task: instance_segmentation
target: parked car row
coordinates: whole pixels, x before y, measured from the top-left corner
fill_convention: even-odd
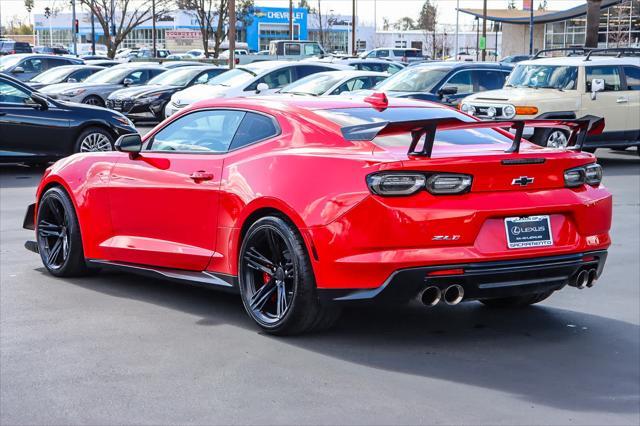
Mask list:
[[[161,64],[146,62],[120,63],[110,68],[80,64],[60,66],[48,70],[26,82],[30,89],[36,89],[50,101],[76,102],[108,108],[136,121],[150,120],[160,121],[203,99],[246,97],[272,95],[292,97],[345,95],[363,97],[382,91],[388,98],[406,98],[441,103],[483,120],[524,118],[529,119],[574,119],[587,115],[604,116],[607,124],[606,132],[588,138],[586,149],[593,150],[599,147],[623,148],[640,145],[640,58],[601,56],[583,57],[535,58],[518,62],[514,71],[511,65],[502,63],[442,62],[433,61],[406,66],[389,60],[349,58],[324,58],[315,60],[254,62],[231,69],[187,61],[174,61]],[[534,131],[526,127],[525,136],[542,146],[564,148],[570,143],[570,134],[566,129],[540,128]],[[97,144],[92,147],[110,150],[113,146]],[[372,71],[383,65],[388,65],[387,72]],[[22,56],[10,55],[3,59]]]

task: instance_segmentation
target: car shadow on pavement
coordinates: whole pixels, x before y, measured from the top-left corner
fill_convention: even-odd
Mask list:
[[[238,296],[205,289],[124,274],[104,272],[96,276],[82,279],[67,279],[62,282],[111,295],[178,310],[199,317],[194,325],[207,326],[236,326],[244,333],[255,333],[255,338],[273,340],[327,356],[372,368],[498,390],[532,403],[569,410],[614,413],[637,413],[640,400],[640,326],[609,318],[542,305],[519,310],[499,310],[487,308],[475,302],[452,307],[421,308],[411,307],[394,308],[366,307],[348,309],[334,329],[323,333],[286,338],[269,336],[260,332],[245,313]]]

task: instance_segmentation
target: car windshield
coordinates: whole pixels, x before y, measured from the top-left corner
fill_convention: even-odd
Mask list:
[[[206,84],[213,85],[218,85],[228,87],[236,87],[248,82],[252,80],[256,75],[256,74],[249,70],[244,68],[237,68],[225,72],[209,80]]]
[[[576,89],[576,84],[578,73],[577,67],[573,66],[558,66],[539,64],[524,64],[516,66],[511,74],[505,86],[512,87],[549,88],[564,90],[569,90]]]
[[[303,95],[320,96],[341,80],[340,72],[329,72],[325,73],[314,74],[301,79],[284,87],[280,93],[300,94]]]
[[[150,80],[147,84],[152,85],[186,86],[191,80],[195,76],[202,71],[198,69],[193,69],[197,67],[189,67],[185,68],[177,68],[163,73],[157,76]]]
[[[5,70],[17,64],[17,63],[23,58],[19,56],[15,56],[7,55],[9,56],[0,57],[0,71]]]
[[[36,76],[29,81],[31,82],[40,83],[44,83],[46,84],[59,82],[65,78],[73,70],[66,67],[57,67],[44,72]]]
[[[450,70],[449,68],[421,67],[414,67],[400,71],[378,84],[375,89],[378,90],[404,92],[429,92],[445,77]]]
[[[125,76],[132,72],[132,69],[128,68],[121,68],[113,69],[114,68],[100,71],[88,77],[83,83],[96,84],[115,84],[120,83]]]

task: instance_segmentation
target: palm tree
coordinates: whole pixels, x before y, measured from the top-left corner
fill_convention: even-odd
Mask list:
[[[598,33],[600,21],[600,12],[602,0],[587,0],[587,16],[586,30],[585,47],[590,47],[595,48],[598,44]]]

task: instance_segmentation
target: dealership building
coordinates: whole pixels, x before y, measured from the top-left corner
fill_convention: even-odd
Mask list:
[[[289,39],[289,8],[260,7],[256,6],[245,23],[238,21],[238,41],[246,44],[251,51],[266,50],[271,40]],[[304,8],[294,8],[294,38],[305,40],[324,40],[325,48],[329,51],[347,51],[351,40],[350,17],[331,15],[323,16],[325,22],[321,32],[317,17]],[[156,17],[156,34],[158,47],[165,47],[178,52],[201,47],[198,21],[193,13],[183,10],[178,10]],[[34,14],[36,43],[43,45],[60,45],[69,46],[72,42],[71,24],[73,19],[70,13],[61,13],[47,18],[44,14]],[[135,47],[150,46],[152,42],[152,24],[150,20],[136,27],[123,42],[122,47]],[[82,10],[77,13],[78,23],[78,43],[90,43],[92,34],[91,13]],[[358,45],[362,48],[372,48],[373,27],[358,21]],[[96,20],[93,31],[97,43],[104,43],[105,35],[102,28]]]

